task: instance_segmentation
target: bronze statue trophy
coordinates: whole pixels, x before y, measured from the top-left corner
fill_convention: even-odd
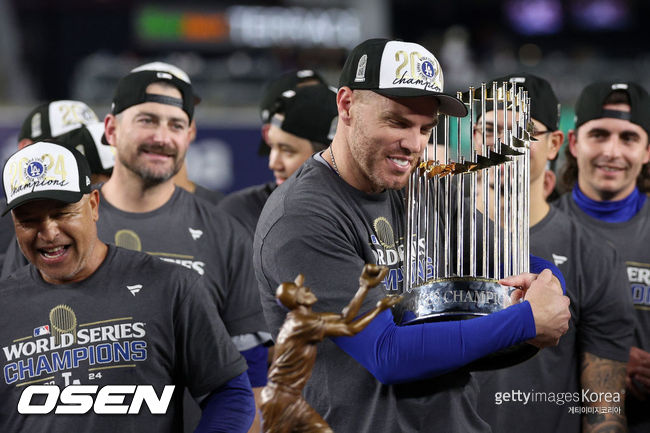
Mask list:
[[[302,397],[302,390],[309,379],[316,359],[316,344],[327,337],[352,336],[360,332],[381,312],[394,306],[401,300],[401,296],[388,296],[380,300],[375,308],[359,318],[355,319],[367,294],[368,290],[378,285],[383,279],[387,271],[386,267],[367,264],[359,280],[360,286],[356,294],[340,314],[312,312],[311,306],[318,300],[308,287],[303,286],[304,277],[299,274],[294,283],[281,283],[276,292],[277,299],[290,310],[276,340],[274,357],[268,374],[268,382],[261,394],[262,425],[264,433],[317,433],[333,432],[329,426],[316,411],[307,404]]]

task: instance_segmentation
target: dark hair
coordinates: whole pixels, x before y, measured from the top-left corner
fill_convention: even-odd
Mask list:
[[[310,143],[314,152],[319,152],[329,147],[329,145],[324,144],[317,141],[310,140]]]
[[[565,163],[561,171],[560,184],[562,191],[570,191],[576,183],[578,178],[578,167],[576,158],[571,153],[568,144],[565,149]],[[650,192],[650,163],[646,163],[642,167],[636,183],[640,191],[645,192]],[[625,104],[630,105],[630,99],[628,93],[622,90],[615,90],[603,101],[603,105],[614,104]],[[575,132],[576,136],[579,128],[576,128]]]

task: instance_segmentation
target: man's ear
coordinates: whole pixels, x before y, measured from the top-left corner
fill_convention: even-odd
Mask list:
[[[337,94],[337,98],[336,98],[338,113],[339,121],[342,121],[345,125],[350,126],[350,109],[352,105],[353,97],[353,91],[349,87],[345,87],[340,88]]]
[[[89,203],[91,207],[92,217],[93,217],[93,221],[97,222],[99,219],[98,209],[100,198],[99,192],[96,188],[89,193]]]
[[[24,138],[20,140],[18,144],[18,148],[19,150],[31,144],[33,144],[34,141],[28,138]]]
[[[116,127],[117,123],[117,119],[115,115],[111,114],[107,114],[104,120],[104,128],[105,130],[104,135],[107,141],[111,146],[115,146],[116,141],[115,136]]]
[[[549,147],[547,155],[547,160],[554,160],[557,156],[564,141],[564,134],[561,130],[557,130],[550,133],[550,138],[548,144]]]
[[[270,127],[271,126],[270,123],[266,123],[261,126],[261,132],[262,138],[266,144],[267,142],[268,144],[269,140],[268,135]]]
[[[196,127],[196,123],[194,119],[193,118],[189,126],[189,142],[192,143],[196,138],[197,131]]]
[[[571,155],[575,158],[577,158],[577,152],[576,148],[577,140],[577,134],[575,130],[569,130],[568,136],[569,148]]]

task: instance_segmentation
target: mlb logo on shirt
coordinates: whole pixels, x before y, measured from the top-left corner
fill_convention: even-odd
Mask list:
[[[36,337],[43,335],[50,334],[50,329],[49,325],[43,325],[45,326],[41,326],[34,329],[33,336]]]

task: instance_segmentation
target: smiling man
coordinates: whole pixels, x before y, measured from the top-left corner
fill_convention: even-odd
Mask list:
[[[191,271],[164,263],[148,255],[108,245],[98,238],[96,224],[99,218],[99,192],[90,188],[90,167],[80,153],[57,144],[41,141],[20,150],[9,158],[3,169],[3,184],[7,202],[6,213],[11,210],[18,244],[30,263],[3,280],[0,292],[3,300],[0,306],[0,344],[3,348],[3,379],[0,383],[0,432],[23,432],[83,431],[88,432],[129,431],[177,432],[182,424],[182,388],[186,387],[203,410],[199,432],[245,432],[254,418],[254,402],[246,372],[246,364],[232,343],[204,285],[205,280]],[[160,412],[146,409],[129,397],[127,389],[138,389],[139,385],[152,386],[162,403]],[[112,396],[110,416],[100,415],[103,397],[109,386],[121,386],[127,397]],[[65,396],[76,395],[74,403]],[[171,385],[173,394],[165,394]]]
[[[556,263],[565,278],[571,313],[570,329],[557,346],[545,350],[527,361],[513,367],[477,374],[480,385],[479,413],[492,427],[493,431],[505,433],[520,431],[520,426],[510,421],[518,417],[534,425],[536,433],[598,432],[606,428],[613,432],[625,432],[625,418],[623,413],[625,369],[633,332],[633,314],[629,295],[622,289],[626,278],[621,258],[610,245],[603,244],[600,238],[563,212],[547,204],[544,190],[546,162],[555,158],[564,140],[564,135],[559,128],[559,103],[550,83],[541,77],[527,73],[517,73],[489,80],[488,83],[514,83],[529,94],[531,101],[532,136],[534,140],[530,142],[530,184],[529,193],[530,251],[534,255]],[[495,402],[495,396],[512,391],[537,392],[548,395],[562,393],[574,395],[585,390],[609,393],[617,398],[573,402],[575,410],[547,401],[533,404]],[[494,142],[494,132],[503,141],[503,111],[495,110],[490,106],[485,114],[486,145],[491,148]],[[483,141],[483,120],[480,116],[476,121],[474,135],[477,151],[481,152]],[[490,185],[490,200],[494,202],[494,187]]]
[[[193,270],[204,278],[220,314],[231,337],[248,362],[251,383],[258,394],[266,383],[266,364],[268,353],[264,343],[269,340],[251,266],[250,235],[240,223],[208,202],[175,185],[172,178],[181,168],[194,132],[191,126],[196,98],[190,79],[185,72],[173,65],[157,62],[137,67],[120,80],[115,91],[111,112],[105,117],[105,137],[116,150],[115,164],[111,178],[99,189],[102,199],[99,208],[101,218],[98,227],[100,239],[128,248],[147,252],[165,260]]]
[[[556,202],[559,207],[574,216],[581,223],[615,246],[626,265],[630,293],[635,308],[637,324],[634,346],[630,351],[626,382],[628,390],[626,403],[629,431],[634,432],[646,432],[650,427],[650,279],[650,255],[647,250],[650,239],[650,207],[647,200],[648,163],[650,156],[648,136],[650,129],[650,97],[644,88],[633,82],[610,81],[590,84],[582,92],[576,104],[576,129],[569,132],[569,146],[567,150],[567,164],[563,176],[564,184],[573,188],[571,193],[563,196]]]
[[[273,333],[278,333],[287,311],[275,302],[275,288],[282,282],[293,280],[300,272],[319,300],[314,309],[345,314],[346,303],[358,289],[361,271],[366,263],[387,265],[396,277],[395,287],[401,290],[405,212],[403,189],[428,140],[440,114],[463,117],[468,113],[462,101],[443,93],[443,73],[433,54],[417,43],[372,38],[353,48],[341,72],[337,96],[338,122],[335,136],[329,148],[312,156],[269,198],[258,223],[254,242],[254,259],[265,315]],[[396,326],[389,310],[382,313],[359,335],[325,340],[319,348],[312,376],[304,389],[305,400],[339,433],[372,433],[436,431],[455,432],[488,432],[489,427],[476,413],[476,384],[463,366],[494,351],[530,339],[540,347],[555,343],[568,327],[568,301],[547,269],[537,278],[530,274],[514,277],[507,284],[528,287],[526,301],[492,315],[465,321]],[[359,312],[371,311],[385,294],[395,294],[383,280],[380,289],[368,294]]]
[[[335,131],[337,114],[336,103],[336,92],[322,82],[286,82],[286,78],[294,75],[284,74],[272,83],[296,86],[285,90],[269,102],[270,97],[265,97],[264,114],[268,120],[262,129],[265,152],[269,154],[268,167],[273,172],[274,182],[252,186],[228,195],[219,203],[219,207],[242,222],[253,235],[260,214],[269,195],[284,182],[313,154],[324,149],[330,144]],[[276,86],[270,86],[271,90]]]

